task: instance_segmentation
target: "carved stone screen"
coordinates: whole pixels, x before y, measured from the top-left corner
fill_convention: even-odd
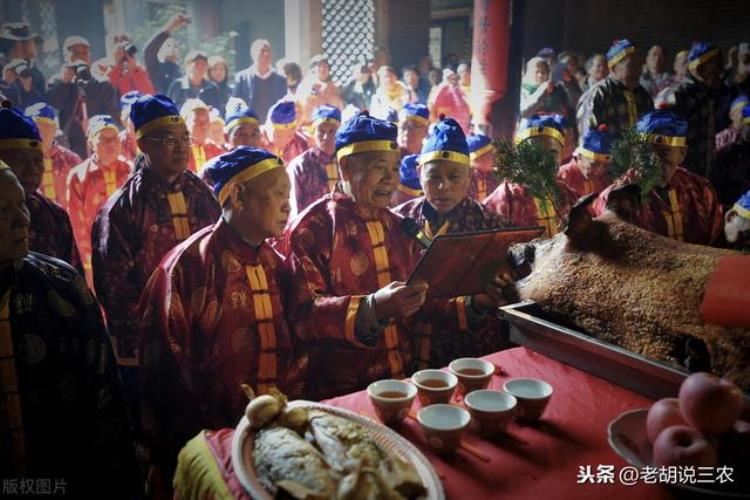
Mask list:
[[[364,63],[373,56],[375,27],[375,12],[373,0],[322,0],[322,47],[330,62],[332,78],[337,85],[342,85],[348,80],[352,73],[352,69],[355,65]]]

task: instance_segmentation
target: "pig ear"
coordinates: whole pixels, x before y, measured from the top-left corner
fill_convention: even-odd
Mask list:
[[[636,184],[625,184],[625,185],[615,188],[609,194],[606,205],[606,209],[612,211],[622,220],[628,222],[633,222],[636,214],[641,203],[641,192],[640,187]]]
[[[588,210],[588,208],[597,197],[599,193],[592,193],[579,199],[571,209],[568,219],[568,223],[564,231],[568,239],[568,243],[574,248],[583,250],[588,248],[597,237],[597,225]]]

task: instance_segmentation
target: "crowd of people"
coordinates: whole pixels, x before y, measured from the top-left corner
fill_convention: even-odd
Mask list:
[[[514,276],[501,271],[482,293],[448,299],[427,299],[428,284],[405,284],[423,251],[398,227],[404,216],[414,219],[427,236],[517,226],[542,226],[548,238],[560,232],[570,207],[582,196],[596,196],[594,212],[612,211],[647,230],[684,242],[745,249],[750,245],[750,48],[743,42],[724,59],[718,49],[702,41],[675,55],[674,74],[666,70],[663,48],[651,47],[642,65],[637,48],[625,38],[581,64],[579,54],[543,49],[525,65],[515,141],[537,144],[557,161],[559,199],[539,199],[522,184],[494,176],[495,146],[472,122],[470,69],[465,63],[439,72],[424,61],[399,73],[384,61],[359,64],[341,89],[331,81],[331,67],[325,55],[314,56],[304,77],[298,64],[281,59],[274,68],[271,43],[257,39],[250,47],[253,64],[231,76],[224,58],[191,50],[179,64],[179,48],[171,35],[190,21],[178,14],[148,41],[140,64],[127,34],[108,36],[108,59],[92,62],[87,39],[70,36],[63,45],[65,64],[48,82],[35,63],[36,40],[26,23],[7,23],[0,34],[4,55],[0,125],[0,374],[2,378],[1,467],[17,476],[68,477],[73,492],[116,490],[126,496],[137,496],[147,471],[151,492],[168,492],[175,468],[204,463],[181,448],[201,430],[234,426],[246,403],[242,383],[262,393],[278,387],[291,398],[321,399],[361,389],[379,378],[402,378],[418,367],[440,367],[456,357],[481,355],[508,347],[493,310],[507,301]],[[634,193],[632,172],[614,179],[610,171],[614,142],[631,129],[648,139],[662,166],[662,180],[650,193]]]

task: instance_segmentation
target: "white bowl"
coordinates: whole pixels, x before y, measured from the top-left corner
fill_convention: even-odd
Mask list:
[[[553,389],[551,385],[543,380],[530,378],[514,378],[505,382],[504,386],[504,390],[519,399],[543,399],[548,398],[553,394]]]
[[[513,395],[503,391],[487,390],[480,390],[469,393],[464,399],[466,406],[477,411],[489,413],[500,413],[513,410],[517,404],[517,399]]]
[[[417,388],[412,384],[400,380],[392,379],[387,379],[374,382],[369,385],[367,389],[368,396],[376,400],[387,403],[390,402],[405,402],[415,397],[417,393]],[[405,396],[401,398],[393,398],[381,397],[380,394],[392,391],[397,391],[405,394]]]
[[[417,418],[420,424],[428,428],[441,431],[453,431],[463,429],[469,424],[471,417],[468,411],[460,407],[448,404],[435,404],[421,409],[417,415]]]

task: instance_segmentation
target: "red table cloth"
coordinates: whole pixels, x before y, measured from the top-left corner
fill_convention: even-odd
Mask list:
[[[607,441],[607,427],[610,421],[627,410],[650,407],[652,400],[572,367],[525,348],[519,347],[495,353],[485,358],[500,368],[489,384],[491,389],[500,389],[507,379],[515,377],[543,378],[553,386],[554,392],[541,421],[530,424],[510,423],[506,437],[493,441],[482,439],[469,426],[462,440],[490,459],[488,463],[460,448],[454,457],[444,458],[432,453],[416,421],[408,417],[396,430],[420,449],[435,467],[443,483],[446,495],[450,499],[480,498],[537,499],[551,498],[570,499],[668,499],[676,497],[666,487],[639,482],[631,486],[622,485],[618,476],[620,469],[628,465],[610,447]],[[234,496],[245,498],[231,465],[231,429],[211,434],[209,441],[223,480]],[[350,410],[377,419],[365,390],[325,401],[329,404]],[[613,466],[613,484],[578,484],[580,467],[589,467],[595,477],[599,466]],[[413,413],[419,410],[419,402],[415,399]],[[176,497],[184,496],[189,492],[178,492]]]

